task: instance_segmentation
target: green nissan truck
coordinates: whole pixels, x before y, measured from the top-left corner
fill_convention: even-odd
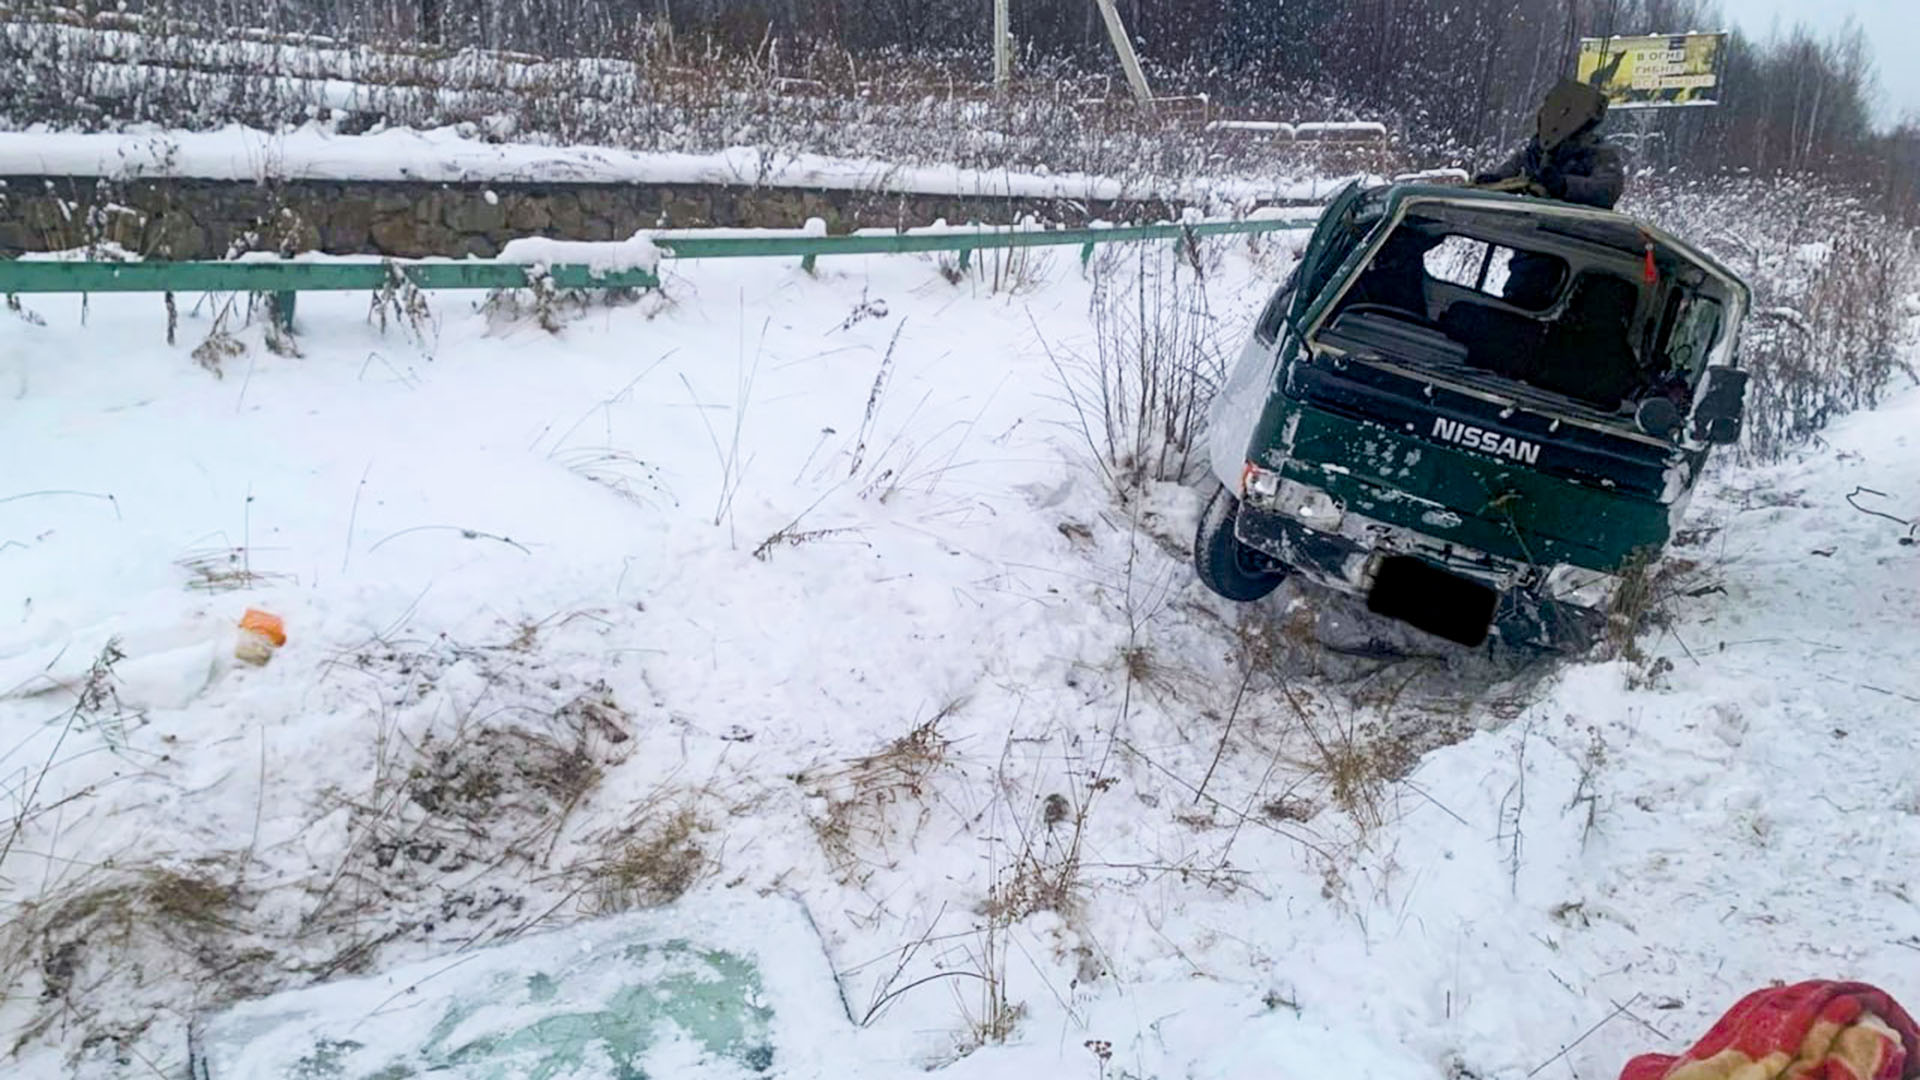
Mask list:
[[[1213,591],[1236,602],[1261,600],[1291,573],[1367,598],[1369,609],[1467,646],[1494,635],[1511,643],[1574,651],[1595,640],[1619,574],[1667,544],[1712,447],[1739,439],[1746,380],[1735,359],[1751,291],[1737,276],[1708,255],[1659,229],[1621,213],[1474,189],[1410,185],[1364,188],[1355,184],[1332,200],[1291,278],[1272,296],[1212,408],[1207,451],[1219,485],[1201,518],[1194,555],[1198,577]]]

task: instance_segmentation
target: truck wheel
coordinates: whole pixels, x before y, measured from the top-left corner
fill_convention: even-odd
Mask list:
[[[1221,486],[1203,510],[1194,543],[1194,563],[1198,578],[1210,590],[1227,599],[1239,602],[1253,602],[1270,594],[1287,576],[1287,567],[1240,542],[1234,534],[1240,502]]]

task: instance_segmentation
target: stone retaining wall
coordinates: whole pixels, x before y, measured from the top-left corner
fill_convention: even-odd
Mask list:
[[[1181,207],[1163,202],[1087,202],[813,189],[640,184],[442,183],[295,180],[264,183],[182,179],[107,181],[90,178],[0,177],[0,258],[26,251],[66,250],[106,242],[148,258],[215,259],[250,250],[422,256],[493,256],[508,239],[530,235],[593,241],[625,238],[642,229],[717,227],[794,228],[817,216],[836,234],[858,228],[920,226],[936,221],[1011,223],[1030,215],[1050,223],[1079,224],[1093,218],[1128,223],[1176,218]]]

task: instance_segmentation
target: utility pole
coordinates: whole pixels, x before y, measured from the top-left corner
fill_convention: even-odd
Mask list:
[[[1009,0],[994,0],[993,32],[994,36],[994,84],[996,92],[1004,94],[1009,86],[1011,69]]]
[[[1143,106],[1150,105],[1152,95],[1119,13],[1112,0],[1096,0],[1122,67],[1137,102]]]

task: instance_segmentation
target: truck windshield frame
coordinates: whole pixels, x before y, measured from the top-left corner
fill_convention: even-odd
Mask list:
[[[1535,206],[1454,204],[1442,199],[1403,200],[1380,219],[1357,244],[1309,307],[1308,351],[1321,352],[1323,333],[1343,313],[1361,306],[1402,316],[1469,349],[1471,360],[1456,370],[1413,364],[1443,378],[1512,396],[1533,408],[1552,404],[1617,430],[1631,430],[1635,403],[1684,381],[1689,392],[1722,341],[1729,307],[1714,267],[1611,214],[1594,221]],[[1475,256],[1475,264],[1436,274],[1431,254],[1449,244]],[[1642,237],[1645,246],[1631,251],[1622,245]],[[1666,303],[1677,290],[1678,308]],[[1646,276],[1651,251],[1654,276]]]

